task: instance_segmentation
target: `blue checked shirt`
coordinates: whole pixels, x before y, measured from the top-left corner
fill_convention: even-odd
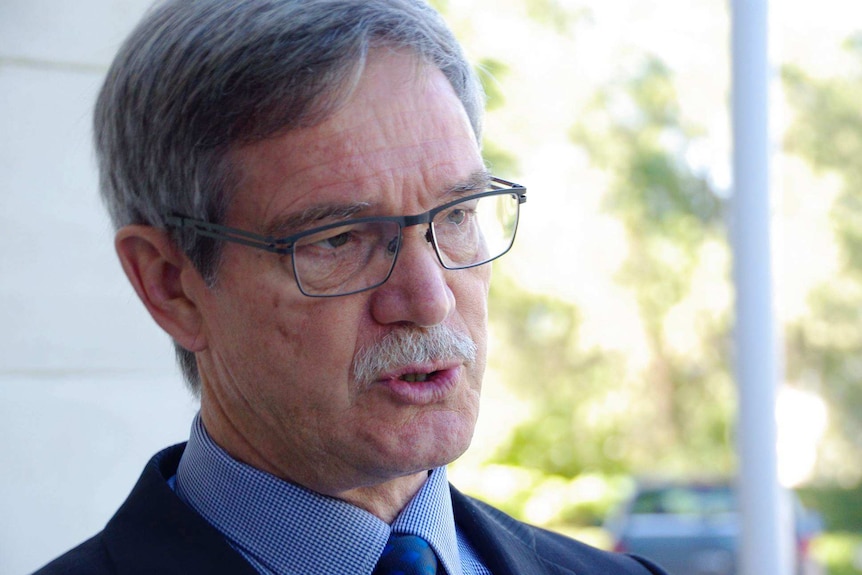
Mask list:
[[[319,494],[234,460],[210,439],[198,415],[193,423],[191,435],[172,485],[179,497],[222,533],[233,547],[263,575],[371,575],[377,561],[391,532],[415,534],[429,541],[447,575],[491,575],[465,536],[455,526],[445,467],[433,470],[424,485],[391,526],[368,512],[342,501]]]

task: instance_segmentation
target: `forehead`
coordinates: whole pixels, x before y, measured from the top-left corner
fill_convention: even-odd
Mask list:
[[[461,103],[442,72],[419,62],[409,55],[388,50],[370,53],[367,65],[355,88],[344,104],[326,120],[312,127],[294,130],[273,138],[242,147],[233,154],[233,164],[241,176],[228,218],[236,223],[246,220],[259,226],[304,210],[340,203],[361,202],[370,206],[409,203],[412,197],[419,204],[429,202],[482,169],[483,165],[475,135]]]

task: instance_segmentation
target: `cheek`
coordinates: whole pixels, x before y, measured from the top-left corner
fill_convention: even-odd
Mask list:
[[[481,338],[481,342],[477,339],[476,344],[484,344],[484,339],[487,326],[487,305],[490,282],[490,266],[486,265],[466,270],[461,270],[454,272],[458,274],[450,285],[456,300],[458,312],[462,319],[467,325],[474,337]]]
[[[268,311],[269,315],[259,318],[268,327],[267,331],[274,334],[273,341],[266,342],[270,357],[282,355],[280,370],[289,370],[294,380],[305,387],[315,387],[322,392],[327,386],[322,385],[324,381],[332,383],[349,381],[350,373],[361,323],[361,314],[347,297],[343,302],[333,299],[314,299],[303,296],[290,294],[275,296]],[[346,385],[331,385],[329,391],[338,394],[346,392]]]
[[[211,310],[214,320],[210,330],[221,343],[221,353],[231,356],[240,364],[254,363],[261,376],[268,374],[267,380],[278,379],[284,384],[302,385],[303,380],[315,377],[317,371],[333,371],[347,353],[343,348],[348,347],[347,334],[356,333],[348,326],[350,313],[334,304],[341,304],[332,300],[308,298],[283,282],[292,280],[277,269],[265,272],[233,274],[215,289],[217,296]],[[261,384],[278,385],[277,381],[261,382]]]
[[[476,390],[480,389],[485,367],[487,347],[487,304],[490,281],[490,266],[481,266],[473,269],[455,271],[460,275],[451,281],[450,286],[456,299],[458,319],[467,331],[478,348],[478,355],[477,360],[470,370],[471,382],[471,387]]]

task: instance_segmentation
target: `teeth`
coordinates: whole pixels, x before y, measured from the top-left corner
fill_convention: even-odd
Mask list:
[[[429,374],[423,373],[412,373],[410,374],[406,374],[402,376],[402,380],[409,382],[423,382],[427,380]]]

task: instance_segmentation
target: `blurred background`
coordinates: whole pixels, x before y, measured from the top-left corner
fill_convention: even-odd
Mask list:
[[[526,520],[608,547],[635,549],[631,530],[658,529],[680,546],[685,535],[715,536],[686,575],[731,573],[734,502],[725,495],[737,472],[735,424],[737,399],[732,362],[733,293],[728,235],[732,178],[730,166],[730,10],[724,0],[437,0],[439,7],[479,68],[489,96],[484,153],[494,173],[529,187],[515,249],[496,264],[491,296],[491,355],[475,447],[451,467],[452,483]],[[114,52],[149,4],[147,0],[0,0],[0,357],[0,574],[25,574],[100,529],[127,494],[148,457],[162,447],[185,439],[196,406],[185,390],[168,341],[146,314],[124,277],[113,253],[112,230],[99,202],[90,135],[92,101]],[[774,269],[782,374],[777,406],[779,474],[795,513],[798,552],[808,573],[862,573],[862,299],[862,3],[855,0],[785,0],[771,5]]]

